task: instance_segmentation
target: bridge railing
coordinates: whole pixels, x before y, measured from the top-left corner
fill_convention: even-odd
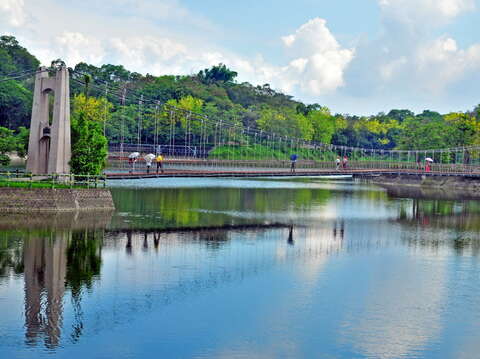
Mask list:
[[[164,156],[163,165],[164,169],[181,170],[218,170],[241,171],[264,171],[287,170],[291,168],[291,160],[223,160],[203,158],[173,157]],[[384,170],[401,171],[426,172],[427,168],[426,164],[421,162],[395,161],[379,161],[357,160],[351,160],[347,162],[346,170]],[[464,164],[452,164],[432,163],[428,171],[436,173],[471,173],[480,171],[480,166]],[[306,160],[298,160],[295,165],[297,171],[316,170],[325,170],[332,171],[336,170],[336,163],[332,161]],[[121,171],[131,170],[127,157],[122,157],[117,155],[109,156],[108,166],[108,170]],[[139,158],[133,169],[137,172],[141,172],[146,170],[146,164],[143,158]],[[345,170],[340,166],[339,172]]]
[[[0,187],[11,187],[34,188],[105,188],[107,179],[105,175],[85,175],[63,174],[57,174],[35,175],[20,171],[0,171]]]

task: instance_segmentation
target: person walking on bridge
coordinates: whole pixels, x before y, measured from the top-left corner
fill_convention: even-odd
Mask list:
[[[340,169],[340,165],[341,161],[339,156],[338,155],[335,161],[336,165],[336,170],[339,171]]]
[[[161,173],[164,173],[163,164],[163,160],[164,160],[163,156],[159,153],[156,158],[156,163],[157,167],[156,171],[158,174],[159,170],[160,169],[161,169]]]
[[[296,154],[292,154],[290,158],[291,162],[291,173],[295,173],[297,158],[298,160],[298,155]]]
[[[132,173],[134,172],[135,168],[135,164],[140,156],[140,153],[138,152],[133,152],[128,156],[128,160],[130,169],[129,172]]]
[[[155,159],[155,155],[151,153],[146,155],[145,154],[144,158],[146,165],[147,171],[147,175],[150,171],[150,169],[152,165],[153,160]]]

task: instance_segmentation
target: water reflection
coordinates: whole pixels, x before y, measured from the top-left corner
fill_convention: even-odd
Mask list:
[[[113,188],[113,196],[117,212],[113,219],[112,227],[122,229],[128,228],[137,229],[162,229],[191,228],[232,225],[230,226],[256,224],[287,223],[297,219],[300,213],[310,214],[311,209],[327,202],[330,196],[330,191],[324,190],[313,190],[309,188],[281,188],[261,189],[249,188],[243,189],[237,188],[177,188],[162,190],[147,188],[140,189],[124,188]]]
[[[25,290],[25,333],[27,344],[32,345],[36,344],[37,338],[43,334],[45,345],[49,348],[55,347],[59,344],[60,336],[60,328],[62,324],[63,296],[65,290],[66,268],[66,253],[69,233],[58,232],[53,238],[30,239],[25,242],[23,251]]]
[[[292,246],[294,245],[293,232],[293,226],[294,225],[290,226],[289,231],[288,240],[287,238],[287,243]]]
[[[64,213],[39,213],[34,216],[27,214],[1,214],[0,219],[0,241],[3,245],[0,249],[0,283],[11,278],[11,274],[23,275],[24,283],[24,313],[25,341],[28,346],[36,346],[41,339],[46,348],[53,349],[59,345],[62,332],[64,299],[67,288],[71,296],[76,322],[73,326],[72,338],[81,335],[81,295],[83,288],[90,288],[94,279],[100,274],[102,241],[105,228],[111,219],[111,212],[92,212],[88,213],[72,212]]]
[[[303,261],[308,262],[310,258],[328,255],[341,249],[331,237],[332,229],[311,231],[303,228],[277,226],[247,226],[234,229],[213,228],[200,230],[138,232],[129,230],[124,232],[105,232],[99,229],[43,231],[25,231],[22,243],[22,263],[15,264],[18,274],[23,273],[25,302],[25,341],[28,346],[37,346],[41,340],[46,348],[54,349],[66,341],[74,343],[88,330],[92,331],[93,319],[102,316],[101,323],[119,322],[108,303],[103,303],[100,310],[82,309],[82,298],[92,288],[94,281],[101,280],[102,256],[105,247],[108,253],[113,248],[125,248],[126,255],[135,259],[137,267],[142,267],[138,277],[119,269],[118,275],[127,283],[135,282],[150,293],[144,303],[135,300],[135,307],[124,306],[115,308],[127,316],[146,308],[151,308],[154,302],[165,305],[180,299],[187,293],[191,295],[199,291],[215,287],[224,282],[243,280],[273,266],[290,261]],[[275,239],[287,234],[289,245],[293,243],[294,230],[302,241],[302,246],[291,252]],[[161,254],[164,260],[154,263],[159,268],[146,268],[140,264],[145,258]],[[162,281],[147,282],[145,273],[152,270],[162,273]],[[216,253],[208,265],[203,265],[204,260],[197,252]],[[69,308],[68,326],[64,325],[64,305]],[[322,236],[322,241],[305,240],[312,237]],[[162,262],[170,262],[174,267],[163,267]],[[134,292],[126,295],[135,298],[139,294]],[[270,250],[277,255],[271,257],[267,254]],[[244,241],[254,245],[245,246]],[[116,256],[121,254],[115,249]]]
[[[59,230],[47,236],[29,234],[23,243],[23,258],[25,289],[25,336],[27,345],[35,345],[41,336],[47,348],[54,348],[59,345],[62,324],[64,295],[66,288],[70,290],[75,319],[71,334],[72,338],[78,338],[81,334],[83,326],[81,315],[81,297],[83,288],[91,288],[94,279],[99,279],[101,261],[102,233],[89,230],[77,232]]]
[[[124,231],[105,232],[97,230],[75,231],[57,231],[46,236],[30,235],[22,243],[25,290],[25,337],[28,345],[36,345],[41,337],[46,348],[55,348],[60,344],[62,335],[73,343],[84,334],[106,329],[109,323],[126,323],[113,314],[112,309],[126,318],[160,305],[165,305],[216,287],[225,282],[239,281],[288,263],[298,265],[301,272],[302,302],[311,296],[330,255],[361,253],[382,250],[396,245],[395,239],[405,240],[403,231],[394,232],[389,225],[379,225],[360,231],[362,223],[341,220],[324,222],[315,227],[275,226],[229,229],[218,228],[183,231]],[[367,304],[362,315],[348,323],[352,330],[348,335],[358,343],[383,343],[381,347],[359,347],[370,354],[388,358],[400,356],[432,336],[433,332],[419,334],[422,327],[434,330],[432,319],[427,319],[423,325],[419,320],[426,307],[430,316],[436,313],[432,306],[440,306],[445,289],[437,281],[440,272],[425,271],[426,277],[420,281],[419,271],[405,262],[402,267],[390,269],[391,275],[398,279],[394,282],[377,280],[371,304]],[[121,307],[110,307],[108,302],[101,303],[99,308],[82,309],[82,298],[93,286],[93,282],[101,279],[102,254],[105,250],[120,259],[122,246],[126,255],[134,260],[136,271],[132,272],[117,268],[115,275],[121,278],[126,288],[135,283],[136,291],[129,293],[121,291],[125,297]],[[405,336],[401,347],[385,348],[393,340],[399,340],[393,328],[403,327]],[[63,324],[63,309],[66,297],[70,298],[69,311],[71,315],[68,329]],[[436,246],[447,245],[456,250],[456,241],[440,241]],[[97,322],[100,315],[102,318],[96,329],[92,328],[94,317]],[[206,253],[216,254],[205,263]],[[160,274],[162,278],[151,278],[151,272]],[[138,293],[149,293],[142,300]],[[276,239],[287,238],[286,245]],[[153,256],[161,256],[161,260],[152,261]],[[400,281],[396,273],[401,273],[405,277]],[[424,305],[419,304],[418,299],[426,300]],[[409,314],[409,306],[417,308]],[[415,330],[408,335],[408,327]],[[415,239],[407,244],[415,245]],[[129,307],[129,303],[135,303],[134,307]]]
[[[31,353],[76,353],[79,358],[94,349],[99,356],[107,356],[108,343],[116,342],[116,335],[128,335],[130,352],[119,352],[118,356],[171,356],[208,358],[227,353],[233,357],[251,357],[261,352],[268,357],[325,357],[332,356],[386,358],[409,357],[435,357],[439,350],[438,343],[452,341],[452,333],[460,327],[456,320],[460,312],[464,327],[478,328],[480,288],[478,281],[479,225],[480,205],[472,201],[454,201],[426,198],[397,198],[377,189],[344,191],[321,188],[310,188],[300,193],[272,190],[266,195],[258,191],[216,190],[197,193],[187,189],[165,190],[133,194],[130,190],[116,199],[121,211],[112,219],[90,218],[83,223],[71,218],[56,218],[43,228],[38,224],[20,230],[17,218],[14,230],[6,219],[0,222],[4,229],[0,231],[0,310],[6,314],[0,321],[0,357],[26,356],[25,348],[17,344],[19,335]],[[6,308],[13,307],[17,296],[24,296],[24,308],[12,312],[22,319],[23,329],[15,318],[9,319]],[[458,343],[478,336],[465,330],[465,336]],[[175,203],[185,201],[174,214]],[[194,219],[191,227],[183,218]],[[15,292],[18,283],[24,292]]]

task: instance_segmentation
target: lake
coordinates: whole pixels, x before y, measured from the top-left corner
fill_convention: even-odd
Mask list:
[[[0,358],[356,358],[476,358],[480,350],[480,202],[466,199],[454,200],[451,193],[394,189],[388,190],[371,184],[351,180],[289,179],[186,179],[177,178],[110,182],[117,211],[113,213],[94,213],[15,215],[0,215]]]

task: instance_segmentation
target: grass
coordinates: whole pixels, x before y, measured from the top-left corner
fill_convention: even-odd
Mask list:
[[[209,152],[209,158],[213,159],[246,160],[273,160],[271,159],[289,161],[292,154],[297,154],[299,160],[333,161],[334,161],[337,155],[331,151],[322,151],[310,149],[300,148],[293,149],[288,147],[274,149],[266,146],[255,144],[257,145],[244,146],[236,145],[222,146],[218,146]]]
[[[73,185],[58,183],[52,184],[52,182],[40,181],[6,181],[0,179],[0,188],[8,187],[9,188],[52,188],[65,189],[76,188],[74,189],[81,188],[85,188],[88,186],[82,185]]]

